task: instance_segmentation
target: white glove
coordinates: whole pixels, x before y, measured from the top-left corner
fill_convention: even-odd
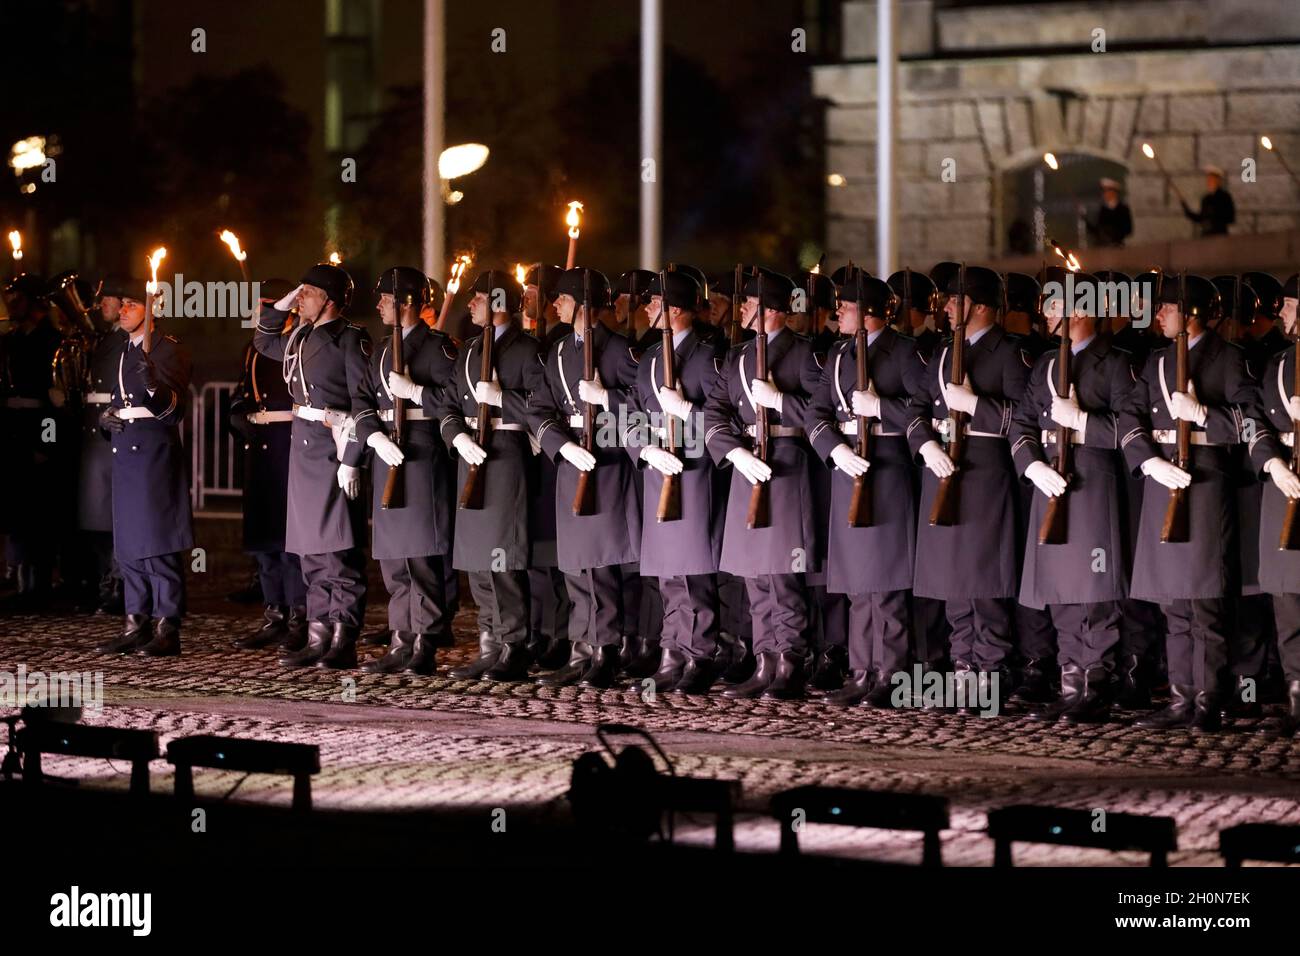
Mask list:
[[[303,287],[301,284],[300,284],[276,302],[273,307],[280,311],[290,311]]]
[[[390,466],[399,465],[404,459],[404,455],[400,447],[382,432],[377,431],[370,434],[367,440],[367,445],[375,450],[379,457]]]
[[[502,407],[502,389],[497,381],[479,381],[475,387],[475,398],[478,403],[498,407]]]
[[[664,475],[676,475],[682,473],[683,465],[681,459],[665,450],[656,446],[647,446],[641,449],[640,457],[650,466]]]
[[[782,405],[783,393],[770,382],[754,379],[751,383],[751,389],[755,402],[764,407],[780,412]]]
[[[598,376],[592,380],[580,380],[578,390],[579,398],[582,402],[600,406],[607,411],[609,410],[609,397],[608,390],[601,384]]]
[[[943,387],[944,399],[949,409],[970,415],[974,414],[977,405],[978,397],[970,387],[968,381],[960,385],[945,383]]]
[[[1078,404],[1076,392],[1072,386],[1069,397],[1054,396],[1051,405],[1051,418],[1058,425],[1081,433],[1086,430],[1087,413],[1083,412]]]
[[[1151,457],[1141,464],[1141,472],[1168,488],[1172,489],[1185,488],[1191,484],[1191,475],[1171,462],[1159,457]]]
[[[770,466],[745,448],[735,448],[725,456],[751,484],[757,484],[770,480],[772,472]]]
[[[856,390],[852,392],[851,406],[855,416],[880,419],[880,411],[881,403],[872,383],[867,384],[869,388],[865,391]]]
[[[1196,394],[1194,384],[1189,381],[1187,393],[1175,392],[1171,393],[1170,408],[1172,416],[1176,419],[1191,422],[1201,426],[1205,425],[1207,412],[1206,408],[1196,400]]]
[[[360,489],[360,470],[356,467],[340,463],[336,475],[338,485],[345,493],[349,499],[356,499]]]
[[[1034,461],[1026,468],[1025,475],[1047,498],[1055,498],[1064,492],[1067,486],[1066,480],[1053,468],[1044,462],[1040,461]]]
[[[944,478],[954,473],[956,469],[952,460],[937,441],[931,440],[924,443],[919,450],[926,466],[937,478]]]
[[[596,462],[594,455],[576,442],[568,441],[559,450],[562,457],[580,471],[588,472],[594,469]]]
[[[680,389],[670,390],[660,385],[657,395],[662,410],[667,414],[684,421],[688,419],[690,415],[695,409],[694,404],[683,396]]]
[[[453,440],[453,447],[468,465],[477,465],[485,461],[487,456],[485,451],[468,433],[460,433]]]
[[[848,444],[839,444],[832,451],[830,457],[835,466],[850,477],[857,477],[865,474],[870,466],[870,462],[855,453]],[[865,393],[855,391],[855,395]]]
[[[1293,396],[1288,401],[1288,415],[1293,421],[1300,418],[1300,396]]]
[[[1300,498],[1300,478],[1289,467],[1287,462],[1282,457],[1273,457],[1266,462],[1265,470],[1278,488],[1286,497],[1291,499]]]
[[[390,371],[388,378],[388,387],[393,396],[418,404],[423,404],[424,386],[415,384],[407,375],[396,371]]]

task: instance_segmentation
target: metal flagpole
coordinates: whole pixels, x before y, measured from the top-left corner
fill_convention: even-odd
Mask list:
[[[661,265],[661,220],[662,206],[660,182],[662,174],[661,163],[662,125],[662,0],[642,0],[641,9],[641,144],[640,225],[640,264],[643,269],[658,271]],[[648,159],[652,161],[651,171],[647,171],[643,162]]]
[[[877,73],[878,79],[877,102],[878,129],[877,136],[877,275],[887,276],[895,272],[897,256],[897,216],[895,182],[895,158],[897,125],[897,0],[877,0]]]
[[[444,145],[445,84],[445,0],[424,0],[423,79],[423,215],[422,254],[423,270],[427,276],[441,279],[445,266],[444,203],[438,164]]]

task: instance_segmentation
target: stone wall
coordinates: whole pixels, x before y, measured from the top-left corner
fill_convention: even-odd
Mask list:
[[[1194,227],[1182,214],[1176,198],[1140,146],[1149,142],[1193,206],[1203,191],[1205,163],[1224,167],[1238,209],[1237,233],[1270,233],[1300,227],[1300,190],[1276,158],[1258,144],[1264,133],[1300,173],[1300,46],[1281,43],[1213,48],[1044,53],[1011,57],[946,55],[947,46],[974,43],[999,12],[981,8],[934,12],[925,2],[902,4],[900,49],[924,57],[900,62],[897,166],[900,262],[923,266],[944,258],[989,259],[1003,252],[1006,234],[999,203],[1002,174],[1040,161],[1043,151],[1091,153],[1126,165],[1126,194],[1135,216],[1134,244],[1174,241],[1194,236]],[[876,199],[876,67],[860,60],[814,68],[814,92],[827,101],[827,173],[840,173],[846,184],[826,187],[828,253],[831,261],[874,259]],[[1088,50],[1088,18],[1108,23],[1096,4],[1062,4],[1055,14],[1038,13],[1053,7],[1002,8],[1002,43],[1010,33],[1026,46],[1062,46],[1075,37],[1074,49]],[[1123,5],[1130,38],[1159,27],[1159,38],[1203,42],[1207,16],[1221,17],[1227,0],[1213,9],[1195,0]],[[844,10],[844,56],[863,57],[874,43],[874,3],[849,3]],[[1261,24],[1276,36],[1299,31],[1300,2],[1282,6],[1262,3]],[[956,182],[944,182],[940,175],[947,159],[955,162]],[[1254,161],[1254,182],[1243,181],[1243,161]],[[1021,31],[1012,17],[1045,21]],[[1151,7],[1164,8],[1168,19],[1153,18]]]

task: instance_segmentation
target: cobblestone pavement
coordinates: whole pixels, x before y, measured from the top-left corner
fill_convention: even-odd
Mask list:
[[[986,866],[993,847],[982,833],[989,808],[1023,802],[1174,816],[1180,829],[1175,864],[1217,865],[1217,830],[1237,822],[1261,820],[1300,824],[1300,745],[1242,732],[1203,736],[1146,733],[1118,723],[1097,727],[1041,727],[1015,717],[977,718],[922,712],[841,711],[813,701],[788,703],[643,695],[639,687],[601,691],[457,681],[446,676],[446,666],[472,656],[473,614],[463,610],[456,624],[463,643],[444,653],[438,676],[427,678],[281,668],[271,652],[235,652],[229,641],[254,625],[254,612],[210,600],[187,620],[184,656],[177,659],[100,658],[90,648],[119,629],[116,619],[67,615],[0,618],[0,670],[103,671],[105,709],[86,722],[155,729],[166,740],[199,732],[318,744],[323,767],[312,788],[317,805],[343,808],[482,807],[485,828],[495,807],[528,807],[530,818],[567,817],[566,791],[572,759],[595,744],[592,727],[603,720],[634,724],[654,732],[683,774],[739,780],[744,793],[736,843],[743,849],[775,849],[778,824],[763,815],[771,793],[810,783],[945,795],[952,803],[952,828],[943,839],[947,863]],[[904,862],[919,859],[919,839],[906,835],[810,826],[800,842],[809,851]],[[237,799],[287,804],[290,789],[284,779],[207,771],[196,774],[196,788],[205,795],[220,796],[238,784]],[[1143,864],[1142,856],[1020,845],[1018,864]],[[100,761],[52,758],[47,771],[92,780],[92,784],[124,789],[127,768]],[[710,820],[678,821],[679,840],[704,843],[712,839]],[[155,790],[170,789],[169,764],[155,764]]]

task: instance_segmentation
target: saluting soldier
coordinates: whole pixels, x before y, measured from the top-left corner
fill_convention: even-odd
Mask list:
[[[436,666],[436,647],[449,644],[451,621],[446,599],[444,562],[452,549],[451,503],[454,492],[444,447],[433,417],[424,413],[424,391],[440,392],[452,379],[457,351],[450,337],[425,325],[419,315],[431,293],[442,294],[418,269],[398,266],[383,270],[376,286],[377,310],[385,327],[400,327],[403,371],[395,370],[392,336],[377,349],[360,388],[353,396],[352,409],[358,440],[372,450],[372,556],[379,562],[389,596],[388,623],[392,633],[387,654],[362,666],[366,672],[432,674]],[[395,398],[407,401],[400,435],[395,431]]]
[[[1131,409],[1138,423],[1120,439],[1129,469],[1147,476],[1133,572],[1132,595],[1161,604],[1167,623],[1166,650],[1171,699],[1167,709],[1139,720],[1137,726],[1155,728],[1185,727],[1209,732],[1221,728],[1221,697],[1232,601],[1239,583],[1236,500],[1237,446],[1244,436],[1252,465],[1282,481],[1288,472],[1279,443],[1266,424],[1258,387],[1246,371],[1242,351],[1227,344],[1207,324],[1217,307],[1217,292],[1207,278],[1186,275],[1185,282],[1166,275],[1156,288],[1157,320],[1166,339],[1186,332],[1188,388],[1180,392],[1176,376],[1176,348],[1168,346],[1152,353],[1132,394]],[[1183,489],[1188,529],[1185,541],[1161,541],[1170,494],[1162,489]],[[1190,471],[1176,463],[1178,422],[1190,423]],[[1248,419],[1256,425],[1243,434]]]
[[[802,425],[809,398],[802,379],[812,355],[811,343],[787,329],[794,283],[788,276],[763,270],[760,308],[760,276],[752,273],[745,282],[741,321],[756,337],[728,353],[723,373],[704,404],[705,444],[716,465],[732,467],[720,568],[745,580],[752,622],[755,668],[752,676],[722,692],[728,698],[798,699],[804,695],[808,599],[803,573],[816,567],[816,529],[811,504],[812,451]],[[770,506],[766,526],[747,527],[753,486],[769,482]],[[768,444],[766,457],[754,454],[758,407],[767,408]],[[766,340],[767,379],[757,377],[756,350],[760,318]]]
[[[126,280],[119,322],[127,337],[120,342],[110,405],[101,415],[101,427],[111,435],[113,462],[113,542],[124,585],[125,627],[122,635],[95,648],[102,654],[139,652],[147,656],[175,656],[181,653],[181,627],[186,593],[183,554],[193,547],[191,503],[185,451],[180,432],[186,417],[191,370],[190,351],[170,335],[151,334],[150,351],[144,349],[147,321],[152,334],[153,316],[146,315],[146,288],[143,280]]]
[[[624,636],[625,565],[640,560],[640,507],[635,485],[636,475],[621,446],[620,409],[627,410],[638,367],[628,338],[600,323],[597,310],[611,308],[609,279],[592,269],[568,269],[559,280],[557,310],[561,322],[574,325],[574,335],[560,340],[546,359],[544,382],[529,396],[530,421],[543,453],[557,464],[556,519],[559,566],[564,573],[573,607],[570,613],[571,659],[565,667],[538,680],[549,685],[577,683],[602,689],[614,685]],[[585,404],[594,406],[595,441],[590,449],[583,445]],[[584,378],[584,349],[594,350],[594,378]],[[579,508],[579,483],[589,483],[590,507]],[[589,306],[583,297],[590,290]]]
[[[1277,727],[1264,726],[1260,731],[1290,738],[1300,732],[1300,547],[1293,546],[1296,539],[1284,542],[1282,537],[1288,511],[1299,506],[1300,480],[1289,466],[1285,472],[1276,466],[1269,468],[1273,483],[1264,487],[1258,542],[1260,587],[1271,596],[1277,636],[1277,648],[1286,684],[1286,709]],[[1300,418],[1300,396],[1296,390],[1296,348],[1290,347],[1276,353],[1266,367],[1262,386],[1263,404],[1269,423],[1293,457],[1297,422]],[[1296,322],[1299,276],[1293,274],[1275,295],[1285,333],[1293,338],[1297,332]]]
[[[1068,274],[1064,270],[1047,278],[1043,310],[1049,333],[1059,336],[1067,320],[1070,343],[1066,391],[1059,390],[1060,349],[1043,353],[1036,361],[1024,396],[1017,405],[1013,425],[1012,454],[1019,472],[1034,490],[1027,523],[1020,603],[1031,608],[1046,608],[1057,636],[1056,656],[1060,674],[1060,698],[1030,713],[1030,718],[1068,723],[1099,723],[1109,718],[1121,618],[1119,603],[1128,593],[1128,574],[1124,542],[1122,462],[1118,440],[1132,425],[1127,402],[1135,379],[1130,358],[1099,332],[1102,303],[1096,278],[1084,273]],[[1048,507],[1064,509],[1058,535],[1040,544]],[[1064,476],[1056,466],[1061,428],[1069,438],[1068,471]]]
[[[716,574],[720,557],[726,508],[727,478],[702,451],[703,406],[721,370],[726,348],[719,337],[701,338],[697,317],[704,304],[700,285],[689,273],[671,269],[651,282],[648,313],[660,337],[640,358],[634,396],[635,408],[649,421],[630,421],[624,433],[625,447],[643,473],[643,499],[647,510],[641,525],[641,572],[658,578],[663,604],[661,659],[653,678],[657,691],[705,695],[719,674],[718,648],[719,610]],[[660,518],[658,508],[665,479],[677,482],[680,507],[678,515]],[[674,387],[666,385],[663,333],[665,320],[672,334]],[[668,451],[666,428],[674,429],[675,451]]]
[[[453,545],[453,566],[468,573],[472,593],[478,606],[479,654],[473,662],[449,671],[454,678],[517,682],[528,677],[530,605],[528,569],[531,556],[529,504],[533,498],[528,394],[542,385],[543,370],[536,339],[522,331],[519,316],[522,305],[522,288],[506,271],[486,270],[474,280],[470,305],[471,322],[480,329],[491,329],[491,378],[482,378],[483,334],[470,338],[461,349],[451,381],[438,397],[429,388],[422,393],[425,410],[438,416],[443,441],[459,455],[458,494],[462,500],[471,473],[482,486],[482,507],[459,508]],[[487,446],[478,444],[480,406],[488,407]]]
[[[356,642],[363,624],[366,599],[365,509],[359,498],[364,447],[357,439],[351,417],[352,397],[363,383],[372,346],[368,331],[344,318],[353,293],[353,280],[343,268],[323,262],[306,270],[298,286],[275,303],[265,305],[253,340],[258,353],[282,364],[293,402],[285,549],[299,555],[307,593],[307,643],[302,649],[282,654],[280,664],[291,667],[315,665],[327,668],[355,668]],[[285,321],[295,308],[298,315],[296,324]]]
[[[847,274],[839,292],[838,327],[843,336],[830,351],[807,413],[808,438],[819,456],[832,466],[827,591],[849,596],[848,649],[851,676],[840,690],[826,695],[827,702],[841,706],[892,707],[893,674],[908,667],[911,642],[910,591],[913,579],[915,527],[915,482],[905,431],[909,419],[909,392],[924,372],[914,340],[888,326],[900,302],[883,280],[863,277],[859,283],[856,268]],[[870,516],[863,524],[850,517],[855,485],[859,480],[871,503]],[[858,330],[866,328],[867,387],[857,387]],[[858,430],[864,418],[870,433],[868,459],[857,453]]]
[[[230,403],[230,427],[241,439],[244,448],[243,519],[243,548],[255,558],[264,606],[263,624],[257,631],[233,641],[238,649],[255,649],[275,645],[288,652],[300,650],[306,642],[307,615],[306,588],[298,555],[285,549],[290,461],[292,445],[293,399],[283,373],[283,365],[258,352],[251,338],[244,348],[241,374]],[[260,281],[261,306],[273,305],[293,288],[284,278]]]
[[[958,318],[964,314],[964,384],[952,384],[952,343],[950,339],[928,365],[912,397],[908,439],[911,450],[924,462],[914,590],[920,596],[943,600],[949,624],[952,666],[959,674],[972,673],[1004,702],[1009,692],[1007,666],[1012,647],[1015,598],[1018,591],[1016,497],[1016,477],[1007,439],[1016,402],[1022,398],[1032,360],[995,321],[1001,302],[1001,278],[986,268],[966,268],[963,289],[960,268],[948,277],[946,310],[955,334],[959,328]],[[942,480],[955,474],[960,490],[954,523],[933,525],[929,519]],[[950,414],[966,416],[960,460],[955,463],[944,446],[952,441]]]

